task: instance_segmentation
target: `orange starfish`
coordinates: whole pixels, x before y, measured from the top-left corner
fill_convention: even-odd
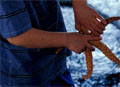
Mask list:
[[[120,68],[120,59],[115,56],[111,51],[103,42],[99,41],[90,41],[89,43],[97,48],[102,52],[104,52],[102,53],[112,61],[118,64]],[[87,79],[92,75],[93,68],[92,53],[88,48],[85,52],[86,59],[87,69],[87,75],[82,75],[82,78]],[[120,20],[120,17],[111,17],[106,19],[107,23],[106,25],[110,23],[115,21]],[[89,33],[87,29],[85,27],[81,26],[81,28],[80,28],[83,33],[87,35],[91,35],[91,33]]]

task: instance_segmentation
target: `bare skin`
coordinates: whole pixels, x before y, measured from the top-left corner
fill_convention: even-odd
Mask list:
[[[94,48],[87,42],[92,39],[91,38],[99,37],[101,36],[96,36],[92,37],[90,36],[86,37],[88,36],[83,36],[77,33],[76,34],[74,33],[66,33],[68,34],[63,33],[59,33],[55,32],[57,33],[42,31],[43,30],[38,30],[34,28],[32,28],[32,29],[27,32],[26,32],[23,34],[15,37],[9,38],[7,38],[9,42],[18,46],[21,46],[29,48],[43,48],[60,47],[67,47],[69,49],[78,53],[82,52],[84,48],[85,49],[87,47],[91,50],[93,50]],[[95,20],[96,16],[100,18],[103,22],[103,23],[105,22],[104,19],[103,19],[91,8],[87,6],[86,1],[87,0],[73,0],[73,5],[76,21],[76,27],[78,24],[78,26],[82,24],[83,25],[87,28],[91,30],[95,35],[99,35],[101,33],[97,32],[97,33],[95,32],[100,30],[100,31],[104,30],[104,28],[102,24],[95,21],[96,22],[98,23],[98,25],[96,29],[95,25],[95,23],[90,21],[93,21]],[[71,37],[72,35],[72,38],[77,38],[73,40],[76,40],[75,42],[68,37]],[[68,42],[70,42],[72,43],[67,45],[67,46],[64,44]],[[66,40],[66,38],[70,40],[71,41]],[[78,42],[77,46],[76,44],[75,46],[76,42]],[[89,19],[88,21],[86,18],[86,17]],[[83,8],[85,9],[83,12]],[[93,27],[89,26],[92,25]],[[101,26],[101,28],[98,27]],[[79,38],[79,41],[76,41],[78,40]],[[82,11],[81,13],[79,12]],[[94,26],[95,28],[93,28]],[[96,30],[97,28],[98,30]],[[90,23],[92,24],[89,24]],[[92,30],[93,29],[95,30]],[[48,38],[49,37],[51,38]]]
[[[72,0],[73,8],[74,12],[75,24],[75,29],[76,29],[81,33],[83,33],[80,28],[81,25],[85,27],[85,29],[87,29],[92,32],[93,35],[96,36],[101,36],[99,35],[103,34],[103,32],[105,29],[106,21],[93,9],[87,5],[87,0]],[[60,52],[62,49],[61,47],[56,53]],[[96,20],[97,17],[100,21],[101,19],[101,23]]]
[[[105,24],[106,26],[108,22],[107,22],[108,20],[103,19],[96,11],[87,5],[87,0],[72,0],[73,2],[73,6],[75,18],[75,27],[80,33],[84,34],[89,35],[88,31],[90,31],[92,35],[101,36],[99,35],[103,34],[103,32],[105,29]],[[94,41],[90,42],[90,43],[98,48],[111,60],[120,65],[119,60],[109,49],[105,44],[99,41]],[[91,76],[93,68],[93,63],[91,62],[92,60],[92,54],[90,50],[88,48],[85,52],[86,57],[86,61],[87,65],[88,73],[86,76],[81,76],[85,79],[89,78]],[[100,22],[97,20],[95,19],[98,19],[102,22]],[[82,30],[81,28],[82,25]]]
[[[96,36],[82,35],[78,33],[66,33],[50,32],[39,30],[33,28],[27,32],[18,36],[10,38],[7,38],[10,43],[15,45],[17,46],[21,46],[27,48],[52,48],[61,47],[65,47],[77,53],[80,53],[84,51],[85,49],[86,48],[90,50],[91,52],[94,48],[88,43],[90,41],[101,40],[100,34],[102,34],[105,29],[106,28],[102,25],[107,23],[106,22],[95,10],[94,10],[87,5],[87,1],[85,0],[73,0],[73,7],[75,15],[75,23],[76,29],[80,31],[80,25],[84,26],[86,30],[87,29],[88,29]],[[100,23],[95,19],[98,18],[103,22]]]
[[[101,52],[104,52],[102,53],[112,61],[119,65],[120,68],[120,59],[115,56],[112,52],[107,46],[108,45],[106,45],[100,41],[91,41],[88,43],[92,43],[90,44],[92,45],[99,49],[100,51],[101,49]],[[87,69],[87,75],[82,75],[82,78],[87,79],[92,75],[93,67],[92,54],[92,53],[88,48],[85,52],[86,59]],[[107,23],[106,25],[114,21],[119,20],[120,20],[120,17],[110,17],[112,18],[108,18],[106,19]],[[88,34],[92,34],[93,33],[89,33],[87,29],[84,28],[86,27],[81,26],[81,31],[85,34],[90,35]]]
[[[33,28],[27,32],[25,32],[25,33],[15,37],[9,38],[7,38],[9,42],[15,45],[20,46],[26,47],[29,48],[44,48],[61,47],[66,47],[71,50],[76,52],[77,53],[81,53],[86,47],[91,50],[95,49],[87,42],[90,40],[95,40],[97,37],[97,40],[100,40],[101,39],[100,36],[94,36],[90,37],[92,36],[81,35],[77,33],[64,33],[50,32],[34,29],[36,28]],[[93,21],[94,14],[95,15],[99,17],[99,15],[91,8],[86,5],[86,0],[73,0],[73,4],[74,12],[76,16],[76,19],[79,19],[77,20],[76,21],[76,26],[82,24],[86,27],[90,29],[97,29],[101,26],[102,28],[98,29],[100,30],[103,30],[103,27],[102,24],[99,23],[97,27],[97,28],[96,27],[94,28],[87,24],[90,23],[91,23],[91,25],[95,26],[94,24],[96,23],[92,22],[89,22],[92,21]],[[80,11],[84,8],[87,10],[85,11],[83,11],[81,15]],[[101,34],[97,32],[97,33],[92,30],[95,35]],[[87,18],[85,17],[90,18],[88,22]],[[81,3],[77,4],[79,3],[75,1],[79,1]],[[90,11],[91,13],[91,14],[88,12],[86,11]],[[87,14],[87,15],[84,14],[88,13]],[[85,15],[84,17],[82,16]],[[101,16],[100,18],[102,19]],[[67,42],[67,46],[66,44]],[[82,21],[79,21],[80,20]],[[103,21],[104,23],[104,20]],[[75,39],[72,39],[73,38]]]
[[[80,30],[80,25],[84,26],[86,29],[90,30],[93,34],[94,35],[98,35],[103,34],[103,32],[105,29],[104,25],[106,24],[106,21],[93,9],[89,6],[87,4],[87,0],[72,0],[74,13],[75,19],[75,27],[78,31],[82,32]],[[101,19],[101,23],[96,20],[97,17],[100,21]]]
[[[86,35],[82,35],[78,33],[71,33],[55,32],[49,32],[33,28],[28,31],[22,34],[15,37],[9,38],[7,38],[10,43],[17,46],[21,46],[27,48],[52,48],[61,47],[65,47],[77,53],[81,53],[85,47],[86,47],[91,50],[93,50],[93,47],[87,42],[90,41],[101,40],[101,37],[92,36]]]

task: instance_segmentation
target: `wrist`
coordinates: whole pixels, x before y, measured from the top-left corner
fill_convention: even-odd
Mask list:
[[[73,9],[75,9],[79,8],[80,10],[80,7],[87,6],[87,0],[72,0]]]
[[[68,37],[69,33],[64,33],[64,47],[67,48],[68,42]]]
[[[69,49],[71,46],[72,41],[71,43],[71,41],[74,36],[75,32],[74,33],[72,32],[70,33],[66,33],[66,42],[65,47]]]

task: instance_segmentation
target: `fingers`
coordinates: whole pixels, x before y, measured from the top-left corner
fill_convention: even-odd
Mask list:
[[[99,34],[103,34],[104,29],[105,31],[105,25],[108,23],[104,20],[106,19],[103,19],[96,11],[96,15],[92,18],[91,25],[92,23],[91,27],[92,26],[94,30],[90,29],[92,31],[93,35],[96,35],[96,31],[98,35]]]
[[[82,30],[81,29],[81,25],[76,24],[75,27],[75,29],[79,31],[80,34],[84,34]]]
[[[98,35],[103,34],[104,29],[105,31],[105,26],[98,20],[96,18],[92,18],[91,24],[92,24],[90,28],[92,29],[90,29],[93,34],[93,35],[97,35],[100,34]]]
[[[96,30],[96,29],[97,28],[92,25],[86,23],[86,24],[85,28],[89,30],[95,35],[100,35]]]
[[[76,28],[79,32],[80,30],[80,25],[79,24],[75,24],[75,30]]]
[[[100,19],[94,18],[93,20],[94,24],[98,27],[98,29],[103,31],[104,29],[105,31],[105,26],[98,20]]]
[[[106,19],[104,19],[98,14],[96,14],[96,18],[97,18],[101,21],[99,22],[103,22],[101,23],[105,25],[108,23],[104,20]]]
[[[85,26],[85,28],[91,31],[93,35],[98,35],[103,34],[104,29],[105,31],[105,26],[99,21],[95,18],[97,17],[92,18],[88,19],[89,22],[85,22],[82,26]],[[81,25],[80,24],[76,24],[75,27],[79,32],[82,32],[80,28]]]
[[[95,22],[94,25],[90,25],[92,26],[94,30],[92,30],[92,34],[97,35],[103,34],[103,30],[101,29],[96,25],[95,26]]]
[[[86,43],[85,47],[77,50],[75,52],[79,54],[87,50],[88,49],[91,51],[95,51],[95,47],[94,49],[89,43]]]
[[[76,28],[79,32],[79,33],[83,34],[83,32],[81,30],[81,25],[77,24],[75,24],[75,30]]]
[[[94,36],[90,35],[92,36],[86,36],[87,40],[90,41],[102,40],[103,39],[99,36]]]
[[[99,22],[94,18],[92,18],[92,22],[90,23],[86,23],[86,25],[82,25],[86,27],[85,28],[90,30],[91,31],[93,35],[98,35],[103,34],[103,30],[105,30],[105,27],[103,26],[104,25]]]
[[[87,48],[92,51],[96,50],[88,43],[86,43],[86,48]]]

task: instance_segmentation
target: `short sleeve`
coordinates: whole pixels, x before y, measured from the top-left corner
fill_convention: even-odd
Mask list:
[[[7,0],[3,1],[5,0],[0,0],[0,33],[3,38],[13,37],[21,34],[27,31],[32,28],[31,21],[26,7],[24,3],[24,1],[20,0],[18,0],[14,1],[16,0],[10,1],[11,0],[7,1],[9,0],[5,1]]]

